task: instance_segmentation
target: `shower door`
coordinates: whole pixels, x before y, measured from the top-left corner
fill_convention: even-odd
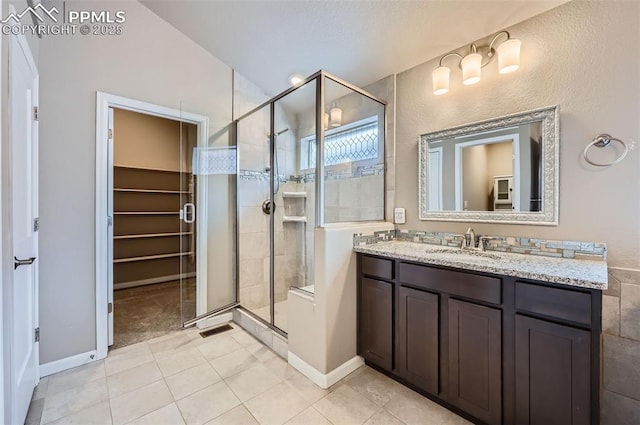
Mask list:
[[[235,237],[236,219],[236,181],[237,157],[233,138],[229,134],[231,127],[216,132],[214,136],[203,126],[189,125],[186,114],[180,133],[180,162],[181,166],[180,181],[180,288],[181,322],[185,327],[195,324],[202,328],[213,325],[219,320],[214,317],[216,313],[223,312],[237,304],[235,255],[236,245]]]
[[[238,183],[238,265],[239,300],[242,306],[264,321],[271,323],[270,281],[271,269],[270,246],[270,212],[281,213],[278,208],[272,208],[270,193],[271,168],[270,139],[269,135],[271,106],[267,105],[250,114],[237,123],[238,154],[239,158]]]
[[[315,116],[316,82],[312,81],[240,118],[237,125],[237,141],[239,153],[238,214],[239,266],[238,275],[240,304],[252,314],[283,333],[287,333],[287,297],[291,287],[310,287],[312,272],[308,266],[312,264],[315,197],[315,165],[300,162],[301,138],[315,134]]]

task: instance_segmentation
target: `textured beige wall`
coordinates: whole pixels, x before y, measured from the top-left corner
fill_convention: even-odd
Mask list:
[[[558,104],[560,108],[560,206],[559,227],[546,227],[522,225],[471,224],[478,234],[537,236],[544,238],[606,242],[609,249],[609,265],[633,268],[640,268],[640,173],[638,149],[632,150],[623,162],[610,168],[595,168],[585,163],[581,156],[584,148],[598,133],[609,133],[626,141],[640,141],[640,2],[597,2],[573,1],[510,28],[511,35],[522,40],[521,68],[516,72],[504,75],[497,74],[497,64],[493,63],[484,68],[482,81],[472,86],[462,86],[459,69],[453,66],[450,92],[442,96],[432,95],[430,73],[437,65],[438,58],[397,75],[396,206],[407,208],[407,224],[398,227],[403,229],[464,232],[469,223],[418,221],[417,160],[418,136],[424,133],[546,106]]]
[[[125,10],[127,18],[122,36],[57,36],[43,39],[40,50],[41,117],[40,126],[40,204],[41,220],[40,243],[40,284],[41,362],[46,363],[95,349],[95,108],[96,90],[209,116],[210,143],[224,135],[224,129],[231,119],[231,69],[136,1],[79,3],[67,1],[66,9],[91,10]],[[217,267],[212,277],[228,283],[232,277],[233,260],[230,256],[233,232],[228,206],[223,202],[218,202],[210,212],[218,243],[208,250],[212,266]],[[224,196],[227,185],[225,180],[215,196]]]

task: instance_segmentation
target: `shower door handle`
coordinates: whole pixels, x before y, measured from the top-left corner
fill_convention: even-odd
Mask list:
[[[186,203],[183,208],[181,215],[185,223],[190,224],[194,222],[195,220],[195,205],[192,203]]]

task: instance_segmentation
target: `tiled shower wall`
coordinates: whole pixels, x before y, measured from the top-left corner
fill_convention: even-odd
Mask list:
[[[239,299],[243,306],[253,310],[268,306],[270,294],[269,216],[262,212],[262,203],[269,198],[269,174],[266,169],[269,165],[269,108],[267,107],[240,121],[238,125],[238,148],[240,163],[240,175],[238,180],[239,202],[238,218],[239,234]],[[277,137],[278,173],[282,178],[276,200],[274,239],[275,302],[286,300],[288,288],[304,280],[305,271],[303,266],[304,244],[304,223],[283,223],[283,216],[290,205],[285,205],[282,195],[283,191],[300,191],[300,183],[288,180],[287,176],[295,174],[296,154],[296,128],[283,109],[276,107],[275,131],[290,130]],[[235,100],[237,109],[236,116],[240,116],[267,99],[260,89],[239,75],[235,77]]]
[[[602,425],[630,425],[640,423],[640,270],[616,268],[611,267],[609,271],[609,281],[608,288],[603,294],[603,307],[602,311],[603,321],[603,390],[601,394],[602,418]]]
[[[382,116],[382,109],[379,104],[354,91],[338,99],[331,99],[330,103],[343,109],[342,124],[354,122],[379,114],[379,119],[385,122],[385,132],[379,136],[384,138],[384,159],[332,165],[325,168],[325,224],[351,221],[390,220],[392,216],[395,187],[394,141],[395,133],[395,80],[392,75],[363,88],[369,93],[387,101],[386,116]],[[315,109],[311,109],[297,117],[300,136],[309,135],[315,131]],[[314,172],[302,170],[308,193],[313,189]],[[309,223],[315,222],[309,219]]]
[[[383,189],[384,170],[382,166],[373,170],[374,174],[343,179],[327,179],[325,183],[325,219],[327,223],[337,222],[381,220],[384,213],[384,194]]]

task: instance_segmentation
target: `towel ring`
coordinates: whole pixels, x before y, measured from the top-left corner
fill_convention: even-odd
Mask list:
[[[600,167],[605,167],[613,165],[618,163],[624,159],[629,152],[629,148],[627,144],[621,140],[613,137],[608,134],[600,134],[590,143],[586,146],[583,152],[583,156],[586,162],[592,165]],[[616,159],[612,161],[604,163],[598,163],[591,160],[588,156],[588,152],[591,147],[594,146],[598,148],[602,148],[608,146],[612,140],[619,143],[624,147],[624,152]]]

